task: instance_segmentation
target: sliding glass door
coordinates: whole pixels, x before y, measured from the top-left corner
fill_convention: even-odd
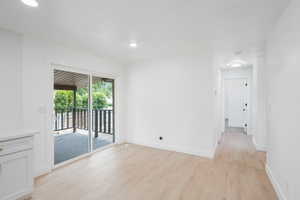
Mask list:
[[[92,128],[92,134],[93,150],[103,147],[114,142],[114,80],[93,76],[92,79],[92,98],[93,102],[92,111],[92,121],[93,119]]]
[[[89,130],[88,126],[89,122],[89,113],[88,109],[89,95],[89,76],[85,74],[71,72],[59,70],[54,70],[54,125],[53,129],[54,143],[54,165],[58,164],[90,152],[89,137]]]
[[[80,73],[55,69],[54,72],[54,107],[53,111],[54,117],[53,127],[54,149],[54,164],[56,165],[93,151],[108,145],[114,143],[114,80]]]

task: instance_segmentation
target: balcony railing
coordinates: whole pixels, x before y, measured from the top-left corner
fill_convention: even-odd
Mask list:
[[[77,128],[78,129],[88,130],[88,109],[81,109],[75,108],[77,109],[71,109],[67,111],[55,111],[54,126],[54,131],[60,131],[62,130],[73,129],[75,133]],[[113,110],[103,109],[93,109],[92,112],[92,129],[95,134],[96,138],[98,135],[98,133],[110,134],[114,134],[113,125],[114,121]]]

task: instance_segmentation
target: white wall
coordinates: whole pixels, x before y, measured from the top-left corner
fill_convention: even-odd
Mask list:
[[[274,177],[278,182],[286,198],[290,200],[296,200],[300,198],[300,177],[299,173],[300,165],[300,161],[299,157],[300,147],[299,143],[300,139],[299,127],[300,117],[300,92],[299,88],[300,82],[300,58],[299,54],[300,50],[300,28],[299,24],[300,14],[300,1],[293,0],[288,8],[280,19],[276,27],[272,32],[268,41],[266,50],[267,54],[268,94],[268,125],[268,142],[268,155],[267,162],[271,170]]]
[[[211,55],[201,55],[196,58],[184,57],[161,60],[135,64],[128,69],[128,90],[127,94],[128,98],[128,141],[134,143],[161,148],[205,156],[212,156],[214,150],[213,117],[213,87],[212,60]],[[161,142],[159,139],[160,135],[164,138]]]
[[[117,89],[116,104],[117,117],[116,122],[117,141],[121,142],[125,140],[125,131],[122,131],[124,110],[125,98],[123,98],[124,84],[124,68],[118,64],[105,59],[101,59],[84,51],[74,50],[62,47],[48,42],[21,36],[9,31],[0,30],[0,78],[1,96],[6,98],[1,98],[0,107],[1,112],[0,119],[1,130],[9,132],[23,128],[32,130],[36,130],[40,133],[35,137],[35,175],[40,175],[51,170],[52,139],[51,135],[52,125],[51,117],[52,117],[53,84],[52,80],[53,72],[50,64],[53,63],[76,67],[84,71],[89,71],[98,72],[102,74],[108,74],[117,77],[116,84]]]
[[[22,62],[23,72],[22,76],[23,80],[22,88],[23,92],[23,104],[24,116],[23,114],[25,128],[37,130],[41,133],[36,136],[36,152],[35,156],[36,168],[36,175],[43,174],[51,169],[51,152],[52,154],[51,143],[52,124],[51,117],[53,109],[52,105],[53,97],[53,73],[51,63],[69,66],[76,68],[84,72],[87,71],[99,72],[103,74],[109,74],[117,77],[116,84],[117,90],[116,103],[116,110],[117,114],[116,123],[117,142],[121,142],[125,140],[125,132],[121,131],[123,126],[122,122],[123,108],[122,104],[126,100],[122,98],[124,87],[124,68],[121,66],[108,60],[102,59],[92,55],[84,51],[68,49],[48,42],[25,37],[23,40],[22,53],[23,51],[23,60]]]
[[[0,109],[1,113],[0,118],[0,127],[1,131],[10,131],[14,132],[22,127],[21,122],[22,113],[21,110],[21,36],[4,30],[0,30],[0,92],[1,96],[0,101]]]
[[[52,167],[52,156],[53,152],[52,145],[52,125],[53,77],[53,73],[51,63],[72,66],[87,73],[91,71],[106,75],[116,77],[116,141],[121,142],[125,140],[124,122],[123,117],[125,108],[124,107],[126,99],[123,96],[125,85],[124,79],[125,71],[123,67],[116,63],[95,56],[85,51],[75,50],[59,46],[49,42],[22,36],[5,30],[0,30],[0,90],[1,96],[0,101],[0,111],[1,109],[0,121],[1,131],[10,132],[14,132],[17,130],[22,129],[38,131],[39,133],[35,138],[35,176],[40,175],[49,171]]]
[[[267,104],[266,97],[267,99],[266,86],[266,76],[265,69],[266,71],[265,57],[264,52],[263,54],[264,49],[262,49],[255,53],[255,57],[253,59],[253,95],[253,113],[252,111],[253,116],[254,116],[252,121],[254,141],[257,149],[263,151],[267,151]]]

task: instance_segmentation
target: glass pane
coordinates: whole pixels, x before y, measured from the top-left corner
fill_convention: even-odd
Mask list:
[[[88,110],[89,94],[89,77],[88,75],[64,71],[59,70],[55,70],[54,73],[54,123],[53,131],[54,139],[54,163],[58,164],[84,154],[90,152],[89,143],[89,134],[88,130],[89,118]]]
[[[92,117],[93,121],[92,126],[92,138],[93,150],[100,148],[113,143],[114,141],[114,94],[113,90],[114,86],[114,81],[110,79],[105,79],[98,77],[93,76],[92,95],[93,100],[92,113]]]

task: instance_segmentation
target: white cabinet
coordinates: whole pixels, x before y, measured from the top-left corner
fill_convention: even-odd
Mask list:
[[[14,200],[26,197],[33,191],[33,135],[20,138],[14,138],[6,140],[0,140],[0,200]]]

